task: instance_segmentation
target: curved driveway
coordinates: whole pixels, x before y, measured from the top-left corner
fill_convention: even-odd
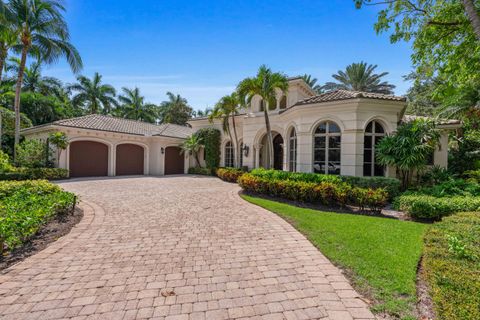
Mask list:
[[[372,319],[373,316],[340,272],[307,240],[286,222],[274,214],[244,201],[238,195],[239,187],[213,178],[189,176],[117,178],[95,180],[75,180],[59,183],[66,189],[80,195],[86,216],[70,233],[41,252],[10,268],[0,278],[0,318],[7,319],[209,319]]]

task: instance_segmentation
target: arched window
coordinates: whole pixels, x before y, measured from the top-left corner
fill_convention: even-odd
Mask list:
[[[341,160],[341,131],[338,125],[331,121],[324,121],[319,124],[314,133],[314,147],[313,145],[314,157],[313,168],[315,173],[330,174],[340,174]]]
[[[289,138],[289,171],[294,172],[296,172],[297,160],[297,140],[296,131],[293,127],[292,129]]]
[[[234,167],[234,150],[233,145],[229,140],[225,146],[225,167]]]
[[[370,122],[367,126],[365,131],[364,142],[364,163],[363,168],[364,176],[384,176],[385,169],[383,166],[376,164],[375,151],[375,147],[381,140],[386,135],[383,126],[379,122],[374,120]]]

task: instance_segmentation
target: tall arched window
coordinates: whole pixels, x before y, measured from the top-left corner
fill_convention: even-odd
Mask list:
[[[324,121],[319,124],[314,133],[314,157],[313,168],[315,173],[330,174],[340,174],[341,160],[341,131],[338,125],[331,121]]]
[[[381,140],[385,135],[385,131],[382,125],[378,121],[372,120],[367,126],[365,131],[364,142],[364,164],[363,166],[364,176],[384,176],[385,167],[381,166],[376,163],[375,152],[375,147]]]
[[[297,139],[296,132],[295,128],[292,128],[292,129],[289,136],[289,171],[294,172],[296,172],[297,168]]]
[[[225,148],[225,167],[234,167],[234,150],[233,145],[230,141],[226,143]]]

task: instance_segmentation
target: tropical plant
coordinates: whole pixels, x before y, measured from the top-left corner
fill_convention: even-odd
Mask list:
[[[139,88],[130,89],[123,87],[122,90],[123,94],[119,96],[119,101],[121,102],[120,113],[124,118],[147,122],[151,123],[155,123],[157,119],[157,109],[156,105],[144,102],[145,98],[140,93]]]
[[[401,124],[397,129],[396,133],[390,136],[386,136],[380,141],[376,147],[376,156],[379,164],[387,166],[395,166],[399,172],[404,190],[410,185],[414,171],[419,171],[426,166],[428,157],[434,152],[439,140],[440,135],[433,120],[419,118],[409,122]]]
[[[20,143],[17,149],[17,162],[19,166],[23,167],[32,168],[36,168],[45,167],[48,154],[47,148],[45,142],[38,139],[28,139]]]
[[[273,147],[273,140],[269,116],[269,103],[276,100],[276,90],[280,90],[285,94],[288,89],[288,79],[284,74],[276,72],[272,72],[272,70],[263,64],[259,69],[256,76],[252,78],[247,78],[240,82],[237,88],[241,101],[246,101],[246,103],[250,105],[251,101],[254,96],[260,96],[265,103],[263,110],[267,135],[268,159],[267,163],[269,168],[273,168],[274,164],[274,160],[273,156],[274,152]]]
[[[58,132],[53,132],[49,134],[48,140],[47,140],[49,144],[50,145],[54,146],[56,151],[56,158],[57,162],[60,160],[60,156],[63,150],[64,150],[68,147],[69,143],[67,135],[63,132],[57,131]]]
[[[204,146],[204,150],[205,160],[207,168],[211,169],[212,171],[219,167],[220,159],[220,154],[221,134],[220,130],[211,127],[207,127],[201,129],[196,132],[196,134],[203,142]]]
[[[300,77],[318,94],[324,93],[323,92],[323,87],[317,84],[318,80],[319,79],[312,77],[314,76],[307,74],[305,74]]]
[[[238,167],[240,162],[240,157],[239,142],[237,132],[235,116],[239,113],[240,109],[242,109],[240,102],[239,95],[235,92],[231,94],[222,97],[216,105],[212,113],[210,114],[209,119],[212,123],[216,119],[222,119],[222,127],[223,131],[229,135],[230,139],[234,144],[235,166]],[[233,130],[232,129],[231,131],[230,123],[231,121]],[[232,136],[232,132],[233,131],[233,138]]]
[[[20,53],[20,64],[18,72],[15,94],[15,100],[14,107],[16,115],[15,138],[14,144],[15,149],[20,140],[20,102],[24,73],[28,55],[34,55],[43,62],[48,63],[56,62],[60,57],[65,57],[71,68],[74,72],[78,72],[82,67],[82,61],[78,52],[74,46],[69,42],[69,34],[68,27],[63,16],[65,9],[59,0],[10,0],[8,3],[9,12],[12,18],[12,29],[14,34],[18,34],[19,38],[19,42],[16,48]]]
[[[170,92],[167,92],[168,101],[165,101],[160,104],[159,113],[160,122],[165,123],[171,123],[181,125],[186,125],[187,122],[192,116],[193,109],[188,105],[188,101],[184,98],[177,94],[177,95]]]
[[[193,155],[197,163],[197,166],[201,167],[200,161],[198,156],[199,152],[203,146],[203,142],[201,138],[196,134],[192,134],[182,143],[181,148],[181,152],[182,154],[187,153]]]
[[[114,107],[118,106],[116,99],[115,101],[116,92],[113,86],[102,83],[102,76],[96,71],[92,79],[82,76],[77,77],[78,83],[68,86],[69,90],[77,92],[73,97],[72,100],[73,105],[82,107],[92,114],[102,113],[107,114],[111,112]]]
[[[322,88],[325,90],[330,91],[339,89],[353,91],[360,91],[377,93],[388,94],[393,94],[394,85],[382,80],[384,76],[388,75],[388,72],[383,72],[379,74],[375,73],[376,65],[371,65],[364,62],[357,63],[353,63],[347,66],[345,71],[340,70],[331,76],[338,82],[327,82]]]
[[[212,113],[213,109],[207,107],[203,110],[197,110],[192,112],[192,117],[206,117],[210,115]]]
[[[11,49],[17,44],[18,38],[13,27],[12,20],[12,16],[7,5],[1,0],[0,1],[0,82],[2,81],[2,77],[9,51]]]

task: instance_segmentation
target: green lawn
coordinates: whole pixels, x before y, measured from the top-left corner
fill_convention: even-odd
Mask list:
[[[417,267],[423,248],[423,235],[428,226],[420,223],[408,222],[391,219],[320,211],[303,208],[251,196],[243,195],[244,199],[278,214],[290,222],[329,258],[335,264],[347,270],[354,285],[360,292],[375,300],[373,312],[385,312],[395,317],[402,318],[413,318],[416,299],[416,288],[415,284]]]

